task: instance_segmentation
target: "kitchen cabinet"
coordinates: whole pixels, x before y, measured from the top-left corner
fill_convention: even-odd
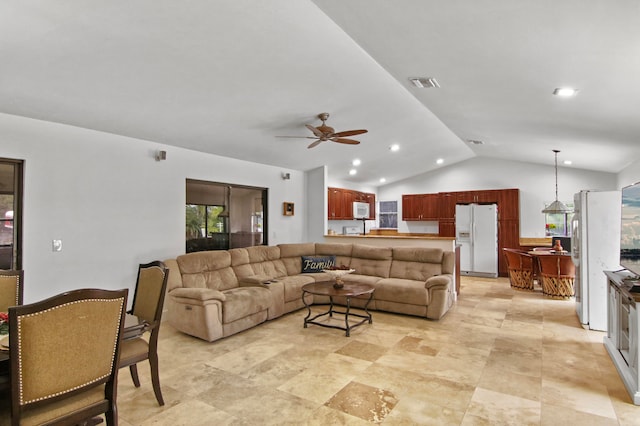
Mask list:
[[[635,275],[627,271],[604,271],[608,281],[608,295],[607,299],[608,311],[608,327],[607,334],[604,338],[604,344],[634,404],[640,406],[640,380],[639,357],[640,327],[638,315],[638,304],[640,300],[640,293],[632,293],[628,290],[632,287],[631,278],[636,278],[635,282],[640,285]]]
[[[431,194],[406,194],[402,196],[402,216],[404,221],[435,221],[439,219],[439,194],[435,193]]]
[[[328,220],[353,220],[353,202],[365,202],[369,204],[370,215],[368,219],[373,220],[375,219],[375,194],[361,192],[347,189],[328,187]]]
[[[439,220],[454,220],[455,216],[456,197],[456,193],[448,192],[439,192],[439,215],[438,213]]]
[[[451,220],[439,220],[439,237],[448,237],[455,238],[455,221]]]

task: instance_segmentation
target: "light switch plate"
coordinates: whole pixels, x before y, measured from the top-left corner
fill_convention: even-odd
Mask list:
[[[58,252],[62,251],[62,240],[54,240],[56,239],[52,240],[52,249],[54,252]]]

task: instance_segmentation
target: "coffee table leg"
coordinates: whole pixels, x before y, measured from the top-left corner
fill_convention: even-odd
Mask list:
[[[333,297],[331,296],[329,296],[330,301],[329,316],[330,317],[334,316],[333,315]]]
[[[350,337],[350,328],[348,320],[350,308],[350,297],[346,297],[347,307],[346,305],[345,319],[346,337]]]
[[[373,295],[373,293],[370,293],[369,298],[366,303],[364,307],[364,310],[368,317],[368,320],[369,324],[372,324],[372,316],[370,312],[368,310],[368,306],[372,299]]]
[[[305,299],[306,292],[304,290],[302,293],[302,299],[303,303],[308,310],[308,314],[307,315],[304,319],[304,328],[307,328],[307,321],[310,317],[311,316],[311,312],[310,305],[308,305]]]

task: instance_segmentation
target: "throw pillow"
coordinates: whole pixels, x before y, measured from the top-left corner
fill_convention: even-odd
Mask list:
[[[322,272],[322,270],[330,267],[335,266],[335,256],[302,256],[302,273],[313,273]]]

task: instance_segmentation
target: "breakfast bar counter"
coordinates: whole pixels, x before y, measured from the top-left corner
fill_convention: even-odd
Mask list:
[[[425,236],[382,235],[343,235],[337,234],[329,235],[324,235],[324,243],[341,243],[362,244],[375,246],[394,247],[417,247],[440,248],[446,251],[455,251],[455,238],[451,237]]]

